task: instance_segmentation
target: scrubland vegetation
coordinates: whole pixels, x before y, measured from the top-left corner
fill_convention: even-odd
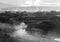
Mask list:
[[[20,41],[18,41],[17,40],[15,41],[15,39],[11,38],[9,35],[6,34],[14,31],[13,29],[9,29],[12,28],[12,27],[15,24],[15,25],[18,25],[19,23],[21,23],[21,22],[25,22],[27,25],[29,25],[27,31],[30,31],[33,26],[33,28],[38,28],[39,29],[40,28],[42,30],[42,27],[44,29],[44,33],[47,34],[49,30],[51,31],[51,30],[54,30],[55,29],[58,33],[60,33],[59,29],[60,30],[59,28],[60,28],[60,17],[57,16],[56,15],[60,15],[60,12],[52,11],[51,12],[26,12],[25,10],[24,12],[11,12],[11,11],[5,11],[5,12],[0,13],[0,42],[20,42]],[[40,24],[41,21],[43,22]],[[7,27],[6,25],[8,25]],[[4,28],[3,26],[5,26]],[[9,26],[11,26],[10,28]],[[4,24],[6,24],[4,25]],[[7,28],[7,29],[6,29]],[[45,28],[45,29],[44,28]],[[48,29],[49,28],[49,29]],[[57,29],[58,28],[58,29]]]

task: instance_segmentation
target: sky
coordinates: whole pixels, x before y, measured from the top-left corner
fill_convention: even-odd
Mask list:
[[[11,5],[24,6],[50,6],[55,7],[60,6],[60,0],[0,0],[1,3],[11,4]]]

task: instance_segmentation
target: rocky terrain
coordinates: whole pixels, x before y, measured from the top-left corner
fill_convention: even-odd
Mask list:
[[[0,42],[53,42],[57,41],[53,39],[55,38],[59,38],[60,36],[60,17],[56,16],[55,12],[56,13],[55,11],[49,12],[43,13],[45,12],[36,12],[32,13],[28,12],[18,12],[14,13],[5,11],[6,12],[0,13]],[[58,12],[57,13],[58,15]]]

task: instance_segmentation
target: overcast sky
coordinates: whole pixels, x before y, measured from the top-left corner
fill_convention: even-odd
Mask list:
[[[0,2],[9,4],[21,6],[60,6],[60,0],[0,0]]]

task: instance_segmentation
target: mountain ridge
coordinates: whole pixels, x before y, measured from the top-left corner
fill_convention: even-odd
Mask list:
[[[13,10],[20,11],[49,11],[53,10],[56,11],[60,11],[60,7],[9,7],[11,8],[7,7],[9,8],[2,8],[2,10],[6,10],[15,11]]]

